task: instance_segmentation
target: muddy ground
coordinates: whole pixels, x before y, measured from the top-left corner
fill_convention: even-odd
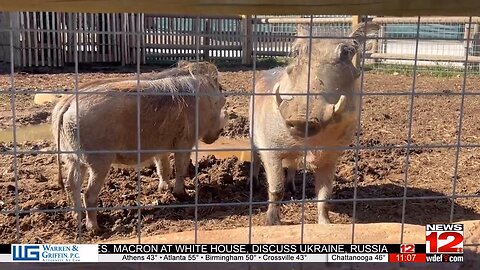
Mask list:
[[[369,202],[357,202],[355,208],[355,223],[402,222],[402,200],[389,200],[385,198],[401,198],[404,194],[404,184],[406,171],[408,187],[406,195],[415,198],[406,200],[405,221],[414,224],[449,221],[452,200],[435,198],[452,194],[453,176],[457,170],[456,194],[464,196],[480,196],[480,150],[472,146],[480,145],[480,96],[480,77],[467,77],[464,105],[460,142],[468,147],[463,147],[458,156],[458,168],[455,167],[461,97],[463,77],[430,77],[420,73],[416,80],[411,136],[415,149],[410,150],[408,172],[405,166],[406,150],[399,147],[406,145],[409,128],[410,93],[412,89],[412,77],[405,75],[366,71],[364,78],[364,94],[360,138],[360,145],[382,148],[360,150],[357,171],[354,151],[346,151],[339,162],[332,199],[378,198]],[[144,235],[193,230],[197,219],[197,228],[204,230],[248,226],[251,219],[252,225],[262,225],[265,221],[266,204],[244,205],[220,205],[226,203],[250,202],[250,194],[247,182],[250,172],[250,162],[241,160],[235,156],[221,159],[211,155],[200,159],[198,203],[218,203],[214,205],[194,207],[195,197],[192,179],[195,172],[192,164],[187,184],[190,200],[178,201],[169,193],[159,193],[156,189],[158,182],[154,167],[143,168],[139,176],[142,182],[140,197],[136,192],[138,176],[134,169],[112,168],[100,196],[99,207],[117,208],[99,212],[99,223],[106,230],[98,236],[82,231],[81,241],[85,242],[132,237],[137,234],[138,211],[134,209],[118,210],[123,206],[136,206],[137,196],[142,204],[151,206],[141,211],[141,230]],[[77,234],[77,224],[68,212],[59,210],[67,206],[66,198],[57,186],[55,156],[50,154],[18,154],[15,168],[11,151],[14,145],[8,140],[0,144],[0,238],[6,243],[16,242],[16,227],[18,223],[21,242],[73,243]],[[16,91],[26,90],[43,91],[72,89],[76,77],[67,71],[55,74],[16,73],[14,79]],[[16,123],[18,127],[48,123],[53,105],[34,105],[32,94],[17,94],[15,102]],[[229,96],[227,105],[231,121],[223,135],[231,140],[248,140],[248,98],[244,96]],[[221,81],[229,93],[246,93],[251,91],[253,72],[246,70],[222,70]],[[295,201],[302,198],[301,184],[303,172],[297,171],[297,193],[287,192],[284,199],[290,202],[282,207],[282,221],[289,224],[299,224],[302,217],[302,205]],[[10,75],[0,75],[0,129],[12,128],[12,114],[8,92],[11,80]],[[454,201],[454,221],[480,218],[480,197],[474,198],[459,198]],[[330,216],[333,223],[352,223],[354,206],[351,202],[332,202]],[[130,72],[84,72],[79,75],[80,82],[109,77],[132,76]],[[19,150],[46,150],[52,148],[52,141],[46,140],[19,141]],[[305,222],[314,224],[316,217],[316,205],[307,202],[304,209]],[[262,187],[252,193],[252,202],[266,201],[267,195],[262,171]],[[314,198],[314,187],[311,175],[306,173],[306,198]],[[15,170],[18,181],[18,197],[15,196]],[[14,213],[17,199],[19,214]]]

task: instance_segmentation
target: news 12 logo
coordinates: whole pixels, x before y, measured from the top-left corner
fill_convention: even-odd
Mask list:
[[[431,254],[432,253],[442,253],[463,254],[464,229],[463,224],[426,224],[426,252]]]
[[[38,245],[19,245],[15,244],[13,245],[12,246],[12,260],[15,261],[39,261],[40,259],[40,246]]]
[[[403,253],[415,253],[415,244],[401,244],[400,247],[400,252]]]

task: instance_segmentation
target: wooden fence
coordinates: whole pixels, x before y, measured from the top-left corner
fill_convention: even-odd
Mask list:
[[[73,13],[51,12],[1,12],[0,17],[0,61],[9,62],[12,47],[15,65],[21,67],[44,66],[61,66],[73,64],[77,58],[79,63],[135,64],[139,58],[142,64],[187,59],[240,61],[245,64],[251,64],[253,55],[259,58],[285,56],[290,52],[290,47],[298,27],[304,26],[312,21],[317,31],[313,34],[319,36],[336,34],[345,35],[351,27],[353,18],[348,16],[316,16],[312,19],[299,16],[220,16],[182,16],[124,13]],[[379,61],[383,59],[410,61],[414,56],[411,52],[399,53],[386,50],[387,43],[385,26],[395,24],[416,24],[417,17],[370,17],[369,19],[383,25],[378,39],[372,41],[366,57]],[[480,62],[479,27],[480,17],[472,17],[471,40],[469,62]],[[464,26],[462,31],[467,32],[468,17],[422,17],[421,24],[456,24]],[[445,62],[464,61],[465,53],[460,52],[456,55],[440,54],[419,54],[417,59],[426,61]]]
[[[126,64],[133,63],[137,56],[136,48],[140,41],[140,49],[143,45],[143,39],[136,35],[137,30],[141,32],[143,28],[136,23],[144,15],[126,14],[112,14],[37,12],[21,12],[17,13],[3,13],[3,18],[8,17],[13,31],[13,45],[15,64],[22,67],[41,66],[62,66],[75,62],[76,57],[79,63],[117,63]],[[10,51],[10,47],[4,45],[9,43],[9,37],[4,35],[1,49]]]

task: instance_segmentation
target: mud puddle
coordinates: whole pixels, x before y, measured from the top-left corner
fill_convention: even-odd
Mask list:
[[[241,161],[251,161],[251,143],[249,138],[236,139],[232,139],[221,137],[214,143],[209,145],[200,142],[198,146],[198,158],[199,160],[202,156],[215,155],[216,158],[224,159],[229,157],[236,156]],[[195,161],[195,152],[192,152],[192,161]],[[209,151],[201,151],[203,150],[211,150]],[[192,149],[195,151],[195,147]],[[210,151],[214,149],[216,151]]]
[[[52,140],[52,135],[50,127],[52,127],[48,124],[42,124],[38,125],[35,125],[16,127],[15,132],[17,142],[29,141],[42,140]],[[14,128],[9,128],[4,130],[0,131],[0,141],[7,142],[14,142]]]

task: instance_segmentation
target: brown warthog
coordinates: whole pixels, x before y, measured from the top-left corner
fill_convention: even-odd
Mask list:
[[[299,160],[303,160],[304,146],[312,148],[328,147],[328,149],[308,151],[308,166],[315,174],[315,192],[318,200],[326,200],[330,194],[337,160],[343,151],[334,147],[348,146],[352,139],[356,129],[358,119],[360,80],[360,71],[352,64],[352,59],[359,49],[361,39],[366,33],[378,30],[378,24],[367,23],[359,25],[350,35],[351,39],[297,39],[293,45],[294,57],[288,67],[271,69],[260,74],[255,86],[256,93],[265,94],[252,96],[250,103],[250,134],[253,138],[255,151],[260,155],[254,155],[254,180],[258,183],[259,162],[263,162],[268,183],[268,198],[270,202],[267,213],[267,225],[280,224],[279,206],[275,203],[282,199],[284,194],[284,173],[282,167],[282,161],[289,170],[288,176],[289,182],[293,181],[295,169]],[[318,202],[318,223],[330,223],[326,202]],[[282,148],[279,150],[258,150],[258,148],[267,149]]]
[[[84,85],[80,91],[88,92],[95,91],[115,91],[111,94],[78,94],[78,110],[75,96],[66,96],[57,103],[52,114],[52,131],[59,151],[80,151],[78,157],[76,153],[65,153],[61,154],[68,173],[65,185],[71,196],[74,207],[81,207],[80,191],[85,173],[88,169],[89,179],[84,199],[85,207],[96,207],[99,193],[103,185],[106,176],[112,164],[131,166],[136,165],[139,158],[142,165],[155,160],[161,181],[160,185],[168,186],[169,163],[167,157],[169,152],[152,152],[155,150],[175,152],[175,165],[176,171],[174,194],[181,196],[185,195],[184,181],[190,161],[190,151],[196,144],[196,99],[193,93],[198,93],[198,137],[203,143],[211,144],[217,140],[227,121],[226,113],[223,107],[226,99],[221,93],[217,68],[212,64],[205,62],[195,63],[183,62],[179,66],[163,72],[146,80],[140,80],[139,87],[140,95],[138,107],[137,100],[137,79],[120,79],[101,81]],[[87,229],[99,230],[95,211],[88,210],[86,218]],[[140,149],[145,152],[135,153],[138,149],[137,133],[140,129]],[[137,126],[137,106],[140,111],[140,126]],[[61,178],[61,165],[59,160],[59,179],[63,182]],[[180,148],[188,151],[176,152]],[[76,138],[79,131],[80,141]],[[78,126],[76,119],[78,112]]]

